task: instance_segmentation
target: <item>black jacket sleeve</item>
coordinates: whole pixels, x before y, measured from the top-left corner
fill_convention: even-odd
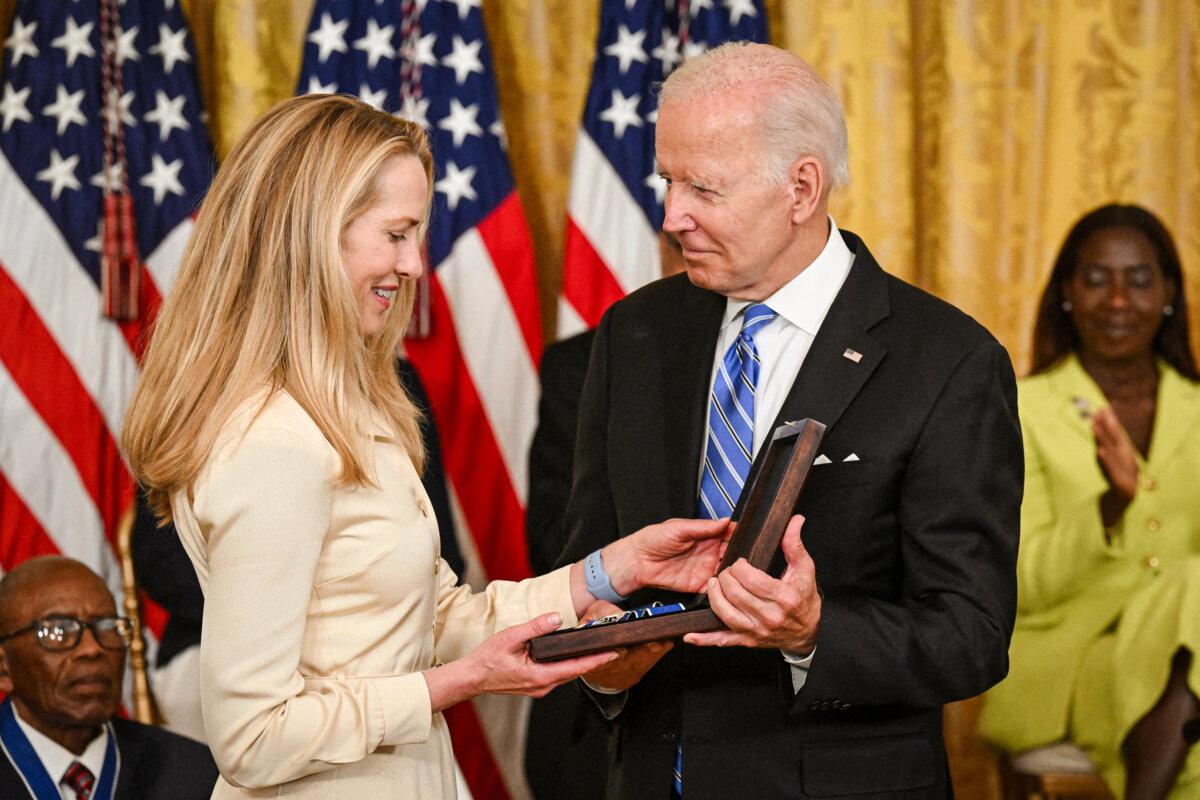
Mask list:
[[[526,517],[526,535],[531,565],[536,576],[551,571],[566,542],[563,523],[571,488],[579,404],[587,371],[589,355],[594,334],[589,331],[548,346],[544,352],[540,368],[541,388],[537,427],[529,453],[529,492]]]
[[[427,455],[422,483],[430,499],[438,524],[442,557],[461,580],[464,564],[457,541],[441,455],[440,439],[430,411],[430,401],[417,373],[409,361],[397,358],[397,371],[403,386],[422,413],[421,432]]]

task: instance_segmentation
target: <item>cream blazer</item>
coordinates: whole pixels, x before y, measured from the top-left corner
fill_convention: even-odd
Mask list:
[[[479,594],[459,585],[439,553],[438,533],[431,506],[407,451],[379,425],[370,448],[378,488],[335,487],[340,459],[309,416],[288,394],[279,391],[262,407],[262,396],[244,406],[225,425],[212,455],[193,487],[191,502],[184,490],[171,497],[175,523],[204,590],[201,692],[206,735],[221,773],[212,798],[378,799],[455,797],[454,765],[446,723],[440,713],[433,713],[422,670],[462,657],[493,632],[552,610],[562,614],[565,624],[575,624],[567,568],[520,583],[495,581]]]

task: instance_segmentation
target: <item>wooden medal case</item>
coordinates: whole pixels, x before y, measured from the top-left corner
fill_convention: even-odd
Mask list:
[[[742,557],[753,566],[777,577],[783,568],[776,561],[783,535],[818,451],[826,426],[811,418],[778,426],[755,466],[733,512],[737,525],[716,572],[722,571]],[[687,633],[721,630],[727,628],[708,604],[707,593],[701,593],[688,603],[685,611],[556,631],[530,640],[529,653],[535,661],[546,662],[655,641],[678,638]]]

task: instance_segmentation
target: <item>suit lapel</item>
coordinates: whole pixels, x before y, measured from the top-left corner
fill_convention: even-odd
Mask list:
[[[821,325],[790,392],[782,405],[773,427],[807,417],[826,424],[828,434],[887,353],[887,349],[868,333],[870,328],[890,314],[890,308],[885,275],[863,242],[856,235],[841,231],[855,258],[845,281]],[[856,361],[848,351],[853,351],[862,357]]]
[[[1199,403],[1200,388],[1183,378],[1174,369],[1159,361],[1161,376],[1149,455],[1149,459],[1156,469],[1160,469],[1177,454],[1180,447],[1189,440],[1189,432],[1200,420]],[[1090,443],[1094,444],[1090,418],[1083,415],[1076,400],[1082,400],[1092,412],[1110,405],[1098,386],[1086,372],[1075,355],[1071,353],[1050,375],[1054,395],[1059,399],[1056,410],[1068,428]]]
[[[1068,429],[1094,445],[1094,437],[1091,427],[1090,414],[1108,405],[1108,402],[1099,388],[1086,372],[1074,354],[1069,354],[1060,365],[1056,366],[1049,375],[1053,393],[1057,399],[1055,411]]]
[[[1168,462],[1176,456],[1183,445],[1192,442],[1191,431],[1200,421],[1200,386],[1189,381],[1163,362],[1160,362],[1161,377],[1154,426],[1149,453],[1149,459],[1155,469],[1161,471]]]
[[[667,486],[670,513],[691,516],[696,514],[698,477],[706,427],[709,387],[715,350],[727,301],[720,295],[688,284],[684,291],[684,300],[678,308],[679,317],[669,326],[670,334],[665,334],[662,384],[663,452],[680,454],[670,466]]]
[[[114,800],[138,800],[141,795],[133,784],[137,771],[139,750],[135,742],[125,735],[125,731],[114,722],[112,728],[114,741],[117,751],[117,775]]]

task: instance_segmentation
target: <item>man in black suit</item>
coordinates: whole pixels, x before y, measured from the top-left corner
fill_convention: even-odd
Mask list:
[[[1015,562],[1023,468],[1014,376],[1005,350],[961,311],[884,273],[860,238],[837,229],[827,212],[829,191],[848,181],[845,122],[833,93],[801,59],[770,46],[737,43],[688,60],[664,83],[658,112],[656,153],[659,172],[668,183],[664,229],[680,243],[687,273],[651,284],[614,305],[598,327],[581,404],[565,563],[657,519],[713,514],[733,505],[752,450],[745,440],[742,466],[726,432],[738,429],[728,395],[744,398],[756,453],[777,424],[810,416],[828,429],[797,509],[805,522],[789,526],[779,570],[767,575],[740,561],[709,584],[710,603],[730,630],[689,636],[648,670],[614,664],[588,677],[591,686],[628,692],[597,698],[617,727],[609,779],[609,797],[663,800],[672,795],[672,765],[681,764],[682,798],[938,798],[952,796],[941,729],[942,704],[980,693],[1004,676],[1015,607]],[[730,498],[710,504],[714,474]]]
[[[21,563],[0,581],[0,690],[9,696],[0,706],[0,797],[36,799],[66,797],[96,800],[202,800],[210,797],[218,770],[207,748],[185,737],[118,717],[127,646],[132,632],[129,621],[118,616],[114,598],[102,579],[80,562],[60,557],[40,557]]]

